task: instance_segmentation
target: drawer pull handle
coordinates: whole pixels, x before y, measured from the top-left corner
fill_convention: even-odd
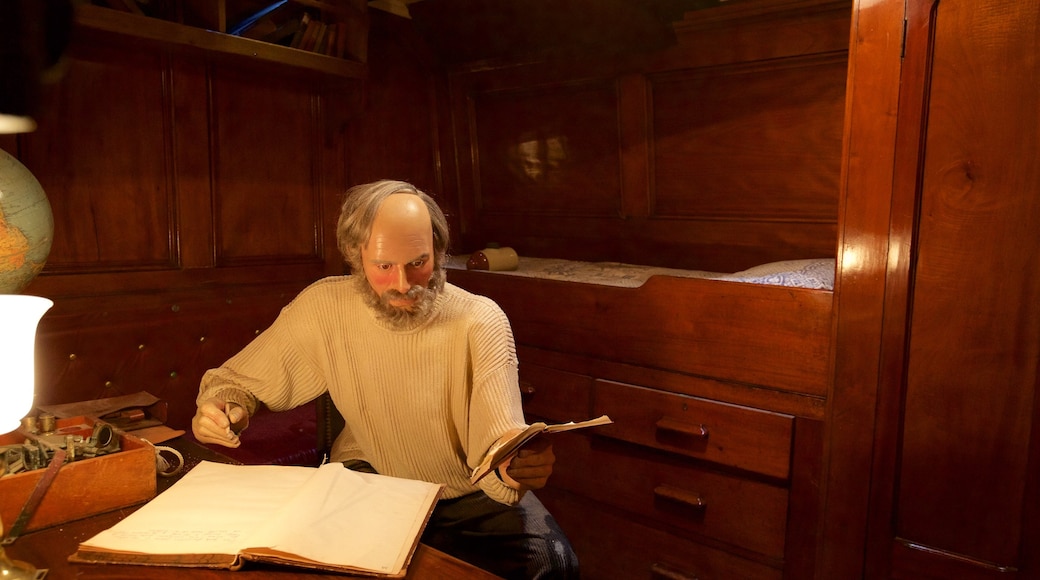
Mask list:
[[[702,439],[707,439],[709,435],[708,428],[702,424],[696,425],[680,421],[666,417],[659,419],[656,423],[656,428],[660,431],[665,431]]]
[[[653,563],[650,567],[650,571],[653,578],[660,578],[666,580],[698,580],[698,576],[689,574],[660,563]]]
[[[698,493],[689,491],[666,485],[662,485],[655,488],[653,492],[656,497],[680,503],[684,505],[702,512],[707,508],[707,503]]]

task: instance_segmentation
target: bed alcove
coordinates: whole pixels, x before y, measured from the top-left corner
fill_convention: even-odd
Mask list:
[[[814,575],[823,425],[830,380],[832,313],[851,4],[846,1],[716,3],[674,15],[667,40],[611,47],[608,34],[599,43],[540,36],[541,43],[513,44],[478,24],[489,11],[447,12],[465,1],[422,0],[409,6],[414,24],[444,61],[444,81],[437,100],[443,186],[456,235],[448,281],[497,300],[511,320],[517,342],[526,411],[531,418],[567,422],[610,413],[616,423],[593,434],[558,438],[558,462],[550,487],[538,493],[570,534],[588,578],[639,577],[808,578]],[[467,270],[467,255],[490,245],[509,246],[519,254],[519,271]],[[796,271],[814,266],[825,275],[798,288],[793,275],[777,274],[777,263]],[[455,18],[445,33],[433,25]]]

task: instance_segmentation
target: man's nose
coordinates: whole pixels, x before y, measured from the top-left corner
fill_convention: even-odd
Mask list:
[[[394,289],[402,293],[406,293],[411,287],[405,267],[398,266],[400,267],[395,268],[395,275],[393,279],[394,283]]]

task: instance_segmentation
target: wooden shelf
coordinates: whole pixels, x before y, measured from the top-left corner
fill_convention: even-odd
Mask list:
[[[362,63],[240,37],[154,18],[127,13],[102,7],[85,4],[77,7],[75,22],[82,32],[121,36],[144,42],[164,45],[174,49],[199,53],[218,58],[244,59],[257,63],[288,67],[325,76],[347,79],[364,79],[367,75],[367,66]]]

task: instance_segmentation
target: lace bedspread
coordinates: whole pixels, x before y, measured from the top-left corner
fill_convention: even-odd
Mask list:
[[[728,273],[643,266],[614,262],[584,262],[572,260],[520,257],[518,270],[494,272],[497,274],[626,287],[639,287],[653,275],[660,275],[817,289],[833,290],[835,259],[811,259],[782,261],[765,264],[734,273]],[[465,269],[468,256],[456,256],[449,259],[448,268]]]

